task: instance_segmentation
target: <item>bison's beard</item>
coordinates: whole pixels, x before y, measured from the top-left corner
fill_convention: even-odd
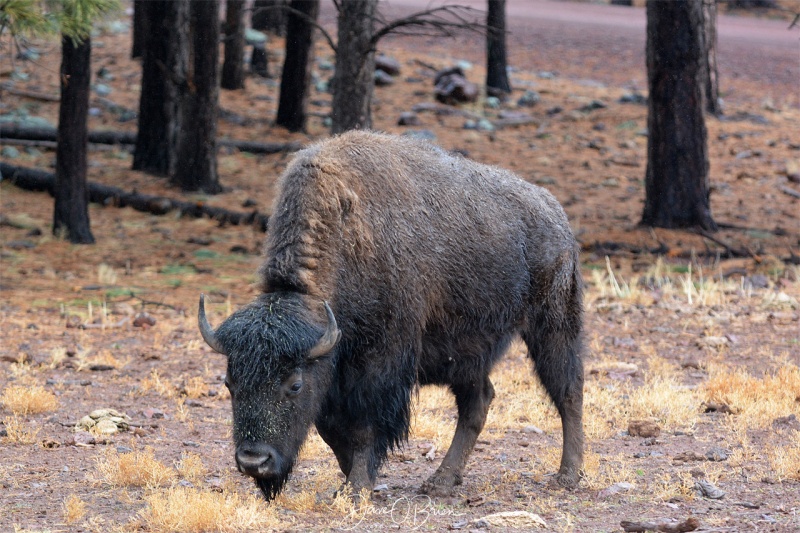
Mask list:
[[[287,481],[292,468],[289,468],[278,476],[269,478],[255,478],[256,484],[259,488],[267,501],[271,501],[279,495]]]

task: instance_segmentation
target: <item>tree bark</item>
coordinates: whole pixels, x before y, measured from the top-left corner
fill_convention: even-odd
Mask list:
[[[372,124],[370,107],[374,88],[375,54],[372,41],[377,0],[346,0],[340,4],[338,16],[338,39],[335,71],[332,81],[333,96],[332,103],[332,133],[336,134],[352,129],[370,129]]]
[[[705,83],[706,111],[716,116],[722,115],[722,110],[720,100],[718,70],[716,55],[717,43],[717,13],[718,7],[717,0],[702,0],[703,6],[704,39],[705,45],[705,60],[704,69]]]
[[[202,191],[213,194],[221,191],[217,173],[216,146],[217,120],[219,88],[218,62],[219,56],[219,0],[190,1],[189,30],[191,43],[189,67],[187,74],[187,90],[183,106],[183,123],[191,126],[184,129],[179,139],[178,152],[178,164],[170,181],[184,191]]]
[[[294,13],[289,13],[287,23],[286,51],[281,81],[279,101],[276,123],[291,131],[304,131],[306,124],[306,102],[311,79],[311,66],[313,59],[314,26],[310,21]],[[292,0],[290,6],[313,20],[317,19],[319,8],[319,0]]]
[[[147,31],[147,15],[146,10],[149,3],[147,0],[134,0],[133,5],[132,48],[131,59],[142,58],[145,44],[145,40]]]
[[[90,244],[95,242],[90,227],[86,181],[87,161],[86,153],[88,130],[87,126],[91,75],[91,41],[89,37],[77,44],[70,38],[62,36],[62,61],[60,71],[61,99],[59,109],[58,140],[56,154],[56,177],[53,191],[55,199],[53,230],[54,235],[67,237],[70,242],[77,244]]]
[[[287,33],[288,16],[286,12],[282,7],[289,4],[289,0],[255,0],[251,20],[251,27],[256,30],[263,31],[282,36]]]
[[[506,0],[487,0],[487,32],[486,36],[487,50],[487,68],[486,85],[488,93],[511,93],[511,88],[508,77],[507,70],[505,15]]]
[[[647,40],[646,49],[649,93],[648,128],[648,158],[645,182],[646,193],[642,224],[668,228],[698,227],[710,231],[718,229],[711,215],[709,194],[707,135],[703,111],[704,99],[703,73],[704,53],[702,0],[673,0],[668,2],[647,0]]]
[[[224,31],[225,35],[224,58],[221,79],[221,88],[228,90],[236,90],[243,89],[245,85],[244,52],[245,43],[244,0],[226,0],[226,19]]]
[[[187,36],[186,27],[188,7],[188,0],[150,0],[147,10],[148,18],[148,30],[146,35],[142,66],[142,79],[139,110],[138,131],[132,169],[165,176],[172,175],[177,161],[177,147],[181,126],[181,92],[184,88],[187,57]]]

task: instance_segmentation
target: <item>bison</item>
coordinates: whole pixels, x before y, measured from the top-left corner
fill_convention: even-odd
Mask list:
[[[407,440],[414,387],[430,384],[447,385],[455,396],[459,420],[452,443],[440,466],[420,489],[430,495],[448,495],[461,480],[465,464],[484,425],[494,390],[488,374],[518,334],[524,341],[536,372],[561,417],[563,432],[562,460],[556,479],[566,487],[577,484],[583,457],[582,286],[577,245],[562,207],[550,193],[502,169],[479,164],[419,140],[358,130],[319,142],[299,152],[285,171],[269,222],[258,298],[232,314],[215,331],[207,320],[201,294],[198,318],[200,331],[208,346],[227,356],[227,385],[231,393],[236,464],[241,472],[253,477],[268,501],[281,492],[312,423],[334,453],[347,482],[355,492],[373,488],[379,468],[389,452]]]

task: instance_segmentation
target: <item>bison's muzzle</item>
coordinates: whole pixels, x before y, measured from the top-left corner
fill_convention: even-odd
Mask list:
[[[266,443],[250,441],[245,440],[240,443],[236,451],[235,458],[239,471],[255,478],[264,479],[277,477],[282,475],[281,458],[276,449]]]

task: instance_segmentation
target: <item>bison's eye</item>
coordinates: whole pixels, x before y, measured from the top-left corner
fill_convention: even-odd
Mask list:
[[[300,392],[302,388],[303,384],[301,380],[297,380],[290,386],[289,391],[290,394],[296,394]]]

